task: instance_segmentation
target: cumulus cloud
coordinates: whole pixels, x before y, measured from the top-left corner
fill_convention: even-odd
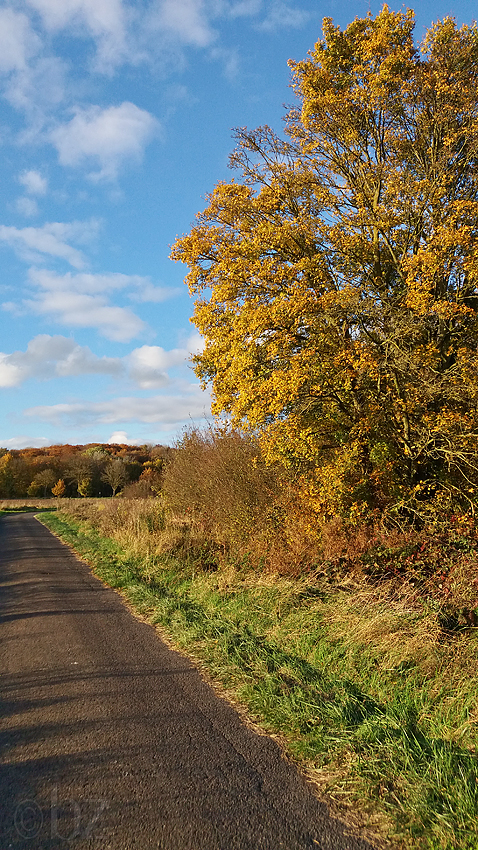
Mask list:
[[[34,196],[42,196],[46,194],[48,184],[46,179],[37,170],[24,171],[19,175],[18,180],[24,187],[27,194],[17,199],[16,203],[16,207],[19,213],[27,217],[32,217],[38,215],[39,211],[37,202]]]
[[[40,315],[46,315],[61,324],[72,327],[93,328],[108,339],[121,342],[127,342],[142,333],[146,328],[145,323],[135,314],[127,308],[109,305],[106,298],[100,295],[95,296],[76,292],[46,290],[33,299],[25,300],[25,304],[33,311]]]
[[[69,272],[62,275],[51,271],[35,269],[31,269],[29,275],[31,281],[42,288],[57,292],[65,291],[92,294],[107,293],[122,290],[131,287],[138,289],[149,284],[149,279],[141,276],[118,273],[101,274],[83,273],[73,273]]]
[[[216,35],[210,26],[207,13],[207,7],[203,0],[162,0],[156,5],[153,18],[156,28],[164,34],[168,34],[174,37],[184,44],[188,44],[200,47],[206,47],[213,41]]]
[[[29,60],[39,49],[41,45],[40,39],[32,30],[28,17],[23,12],[17,12],[10,8],[1,8],[0,13],[0,73],[8,73],[14,71],[20,71],[26,68]]]
[[[36,115],[36,130],[46,116],[41,114],[47,104],[51,106],[61,103],[69,92],[65,80],[69,62],[62,62],[50,49],[52,35],[58,33],[93,40],[96,50],[93,70],[112,74],[118,66],[126,62],[134,64],[160,58],[170,67],[181,65],[182,48],[193,47],[208,50],[220,41],[213,23],[222,18],[250,18],[252,23],[266,31],[302,26],[311,15],[289,0],[145,0],[140,4],[130,0],[22,0],[7,0],[6,8],[0,9],[0,72],[11,75],[7,96],[14,106]],[[235,55],[228,55],[226,72],[233,76],[237,60]],[[60,128],[56,143],[64,152],[67,144]],[[35,14],[35,31],[29,17]],[[72,128],[82,129],[80,120]],[[15,9],[20,4],[22,11]]]
[[[52,271],[35,268],[30,270],[29,275],[30,283],[37,289],[32,297],[24,300],[24,305],[35,313],[48,316],[60,323],[74,327],[85,327],[94,328],[108,339],[123,342],[127,342],[145,331],[148,327],[130,308],[117,306],[110,303],[109,296],[113,293],[126,290],[126,294],[133,300],[142,301],[162,301],[176,293],[175,289],[152,286],[150,278],[134,275],[125,275],[120,273],[102,274],[76,273],[59,274]],[[10,309],[9,302],[3,309]]]
[[[156,286],[147,278],[138,278],[138,284],[134,290],[128,293],[129,299],[136,302],[161,303],[168,299],[176,295],[181,291],[177,288],[173,287]]]
[[[27,193],[34,195],[41,196],[46,194],[48,184],[46,179],[37,170],[31,170],[27,171],[23,171],[19,176],[18,181],[24,186]]]
[[[6,301],[1,303],[1,309],[5,312],[10,313],[12,316],[17,317],[23,316],[25,311],[22,308],[22,307],[15,303],[10,301]]]
[[[158,395],[148,398],[134,397],[121,397],[99,402],[86,402],[66,403],[33,407],[24,411],[24,415],[40,419],[62,427],[88,426],[95,424],[122,424],[128,422],[137,422],[153,424],[165,430],[173,430],[178,429],[191,418],[196,420],[201,419],[210,413],[210,399],[197,385],[190,384],[189,391],[179,395]]]
[[[99,357],[92,352],[89,347],[79,345],[73,338],[56,335],[39,334],[29,342],[26,350],[9,353],[0,352],[0,388],[10,388],[18,386],[30,379],[38,379],[47,380],[59,377],[68,377],[92,374],[105,375],[118,379],[127,379],[142,389],[157,389],[173,383],[168,371],[188,365],[191,352],[198,348],[193,336],[186,347],[166,350],[159,346],[143,346],[134,350],[124,357]]]
[[[10,354],[0,352],[0,387],[6,388],[18,386],[30,378],[44,379],[89,374],[105,374],[113,376],[119,375],[123,370],[123,366],[118,358],[96,357],[88,347],[78,345],[73,339],[60,336],[38,335],[29,342],[26,351],[17,351]]]
[[[92,161],[99,165],[100,170],[92,173],[91,178],[97,180],[112,180],[116,178],[119,170],[126,160],[141,158],[145,148],[159,125],[155,118],[148,112],[129,102],[124,102],[119,106],[102,109],[98,106],[91,106],[84,109],[76,108],[74,118],[68,123],[57,127],[51,133],[51,139],[58,151],[60,163],[67,166],[76,167]]]
[[[21,258],[31,262],[42,262],[45,255],[65,260],[72,266],[76,268],[83,268],[86,262],[82,252],[71,246],[69,242],[83,243],[90,240],[96,233],[98,229],[98,222],[93,220],[89,222],[73,222],[69,223],[51,222],[37,228],[33,227],[19,228],[4,225],[0,225],[0,240],[10,245]]]
[[[0,437],[0,445],[2,448],[13,449],[20,449],[33,447],[40,448],[53,444],[53,440],[43,437],[28,437],[24,435],[4,440]]]
[[[67,64],[58,57],[48,55],[36,57],[23,68],[11,75],[5,88],[6,99],[17,109],[23,111],[28,117],[30,125],[19,137],[21,142],[38,141],[49,115],[64,101],[67,91]]]
[[[141,443],[139,440],[129,437],[126,431],[121,430],[119,431],[114,431],[111,435],[107,442],[107,443],[111,444],[122,445],[140,445]]]
[[[120,61],[126,51],[125,40],[126,12],[122,0],[27,0],[28,5],[40,14],[44,25],[48,30],[55,31],[63,30],[68,28],[77,34],[83,34],[91,36],[95,40],[97,47],[97,54],[96,65],[98,70],[109,71]]]
[[[178,348],[167,351],[159,346],[151,346],[145,345],[140,348],[134,350],[127,358],[128,369],[131,379],[144,389],[155,389],[163,386],[169,382],[168,370],[176,366],[184,365],[189,360],[189,351],[185,348]]]

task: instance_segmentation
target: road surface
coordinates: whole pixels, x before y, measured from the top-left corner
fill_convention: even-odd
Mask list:
[[[4,516],[0,522],[0,671],[1,675],[0,778],[0,850],[51,850],[57,848],[112,850],[306,850],[373,850],[365,840],[348,836],[281,753],[276,742],[249,729],[230,705],[216,695],[189,661],[163,644],[152,627],[134,618],[114,591],[104,587],[75,555],[29,513]]]

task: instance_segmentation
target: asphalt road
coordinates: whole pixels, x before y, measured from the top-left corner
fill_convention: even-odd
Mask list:
[[[47,850],[61,848],[201,850],[372,850],[368,842],[348,836],[281,753],[274,741],[249,729],[226,701],[218,697],[187,659],[165,646],[153,628],[133,617],[115,592],[103,586],[78,559],[29,513],[4,516],[0,522],[0,631],[1,715],[0,738],[0,850]]]

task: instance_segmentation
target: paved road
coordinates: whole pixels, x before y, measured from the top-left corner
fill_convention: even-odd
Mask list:
[[[284,761],[275,742],[248,729],[228,703],[218,697],[183,656],[170,650],[158,637],[153,628],[133,618],[114,591],[104,587],[79,560],[30,514],[8,515],[0,521],[0,662],[2,705],[0,748],[0,850],[48,850],[52,848],[138,850],[297,850],[371,850],[369,843],[347,837],[291,766]]]

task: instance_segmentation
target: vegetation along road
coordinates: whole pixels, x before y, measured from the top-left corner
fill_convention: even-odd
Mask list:
[[[247,728],[231,706],[212,691],[189,661],[161,641],[152,627],[134,618],[114,591],[102,585],[74,555],[29,513],[3,516],[0,526],[0,537],[2,714],[0,796],[3,802],[0,825],[1,849],[85,847],[181,850],[270,850],[308,848],[364,850],[371,845],[347,835],[341,824],[329,816],[325,805],[316,799],[305,782],[283,758],[276,742]]]

